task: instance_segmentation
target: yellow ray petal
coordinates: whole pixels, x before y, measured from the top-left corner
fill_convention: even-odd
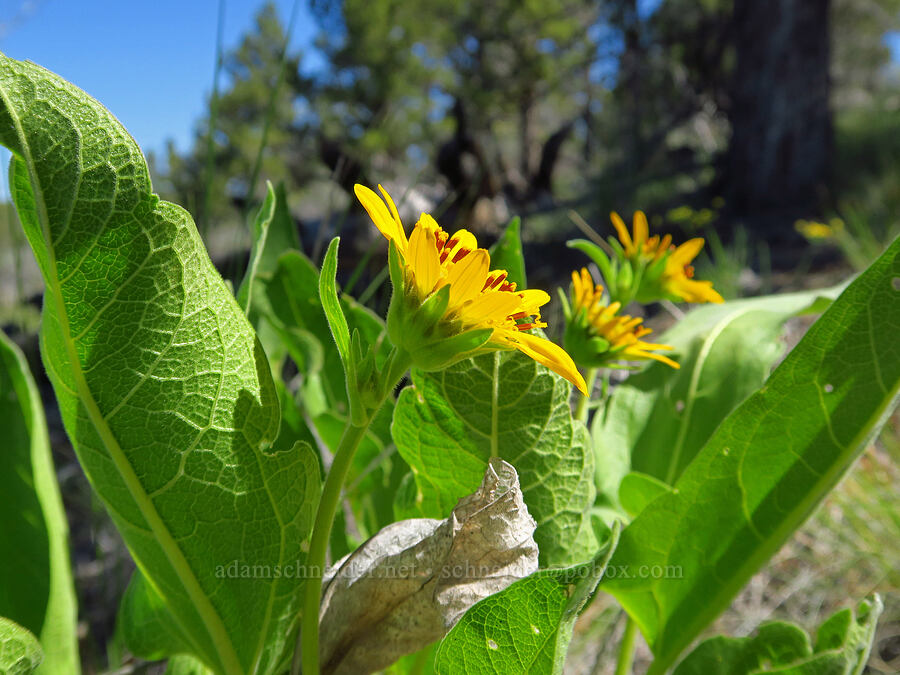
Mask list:
[[[486,282],[489,268],[489,255],[485,249],[476,249],[458,262],[450,265],[447,271],[446,281],[450,286],[450,296],[448,309],[451,310],[476,297],[482,290]]]
[[[423,227],[432,231],[437,235],[437,233],[443,233],[443,230],[431,215],[423,212],[416,224],[417,227]]]
[[[652,359],[666,364],[676,369],[680,369],[680,364],[666,356],[649,351],[644,351],[646,347],[647,343],[638,343],[623,350],[623,354],[641,359]]]
[[[509,334],[508,338],[517,349],[531,358],[554,371],[575,385],[582,394],[588,395],[586,384],[573,361],[566,351],[552,342],[524,332],[518,332],[514,334]]]
[[[432,292],[440,277],[441,269],[436,243],[435,232],[429,228],[418,226],[413,230],[409,243],[409,251],[407,259],[414,272],[417,286],[420,295],[423,299]]]
[[[468,304],[462,307],[460,311],[461,317],[467,324],[479,324],[484,322],[503,323],[510,315],[519,311],[522,302],[517,293],[495,291],[482,294],[477,297]]]
[[[682,268],[693,260],[700,252],[704,245],[704,238],[694,238],[680,245],[671,254],[667,262],[667,266]]]
[[[641,211],[636,211],[633,217],[634,245],[639,251],[643,243],[648,240],[649,230],[647,219],[645,214]]]
[[[691,279],[683,278],[670,280],[669,287],[673,292],[687,302],[696,303],[710,302],[711,303],[720,303],[724,302],[723,297],[712,287],[712,282],[706,281],[696,281]]]
[[[582,280],[583,274],[586,270],[582,268],[581,272],[572,271],[571,275],[572,281],[572,291],[573,303],[577,309],[578,307],[583,306],[583,285]]]
[[[382,194],[389,207],[391,215],[396,224],[398,230],[403,241],[404,247],[406,246],[407,242],[406,234],[397,209],[389,193],[383,188],[381,184],[378,184],[378,189]]]
[[[478,249],[477,240],[473,234],[467,230],[461,229],[454,233],[448,240],[442,253],[446,252],[446,256],[442,255],[442,259],[447,263],[451,263],[459,260],[462,254]]]
[[[613,224],[618,234],[619,239],[627,252],[634,250],[634,245],[625,223],[616,212],[611,212],[610,217]]]
[[[393,216],[382,200],[374,191],[357,183],[354,187],[355,194],[366,210],[375,225],[389,241],[394,241],[401,255],[406,256],[408,242],[402,227]]]
[[[521,297],[520,311],[523,311],[529,314],[539,314],[539,308],[551,301],[549,294],[542,290],[538,289],[527,289],[515,293]]]

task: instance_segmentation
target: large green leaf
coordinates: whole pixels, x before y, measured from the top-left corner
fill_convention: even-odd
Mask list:
[[[671,485],[710,437],[719,423],[764,382],[772,366],[784,349],[779,337],[784,322],[792,316],[814,309],[820,312],[837,293],[836,288],[748,299],[701,307],[690,312],[671,329],[653,341],[674,346],[673,356],[682,367],[677,371],[664,364],[654,362],[615,388],[605,412],[596,414],[592,425],[598,490],[608,501],[615,503],[619,482],[630,469],[652,476]]]
[[[34,635],[26,629],[8,618],[0,617],[0,672],[4,675],[28,675],[37,669],[42,659],[42,651],[40,645]]]
[[[15,153],[11,171],[11,191],[46,284],[41,336],[42,354],[56,392],[65,426],[87,475],[110,512],[139,567],[163,597],[183,638],[205,663],[221,673],[270,672],[277,669],[293,639],[299,607],[298,581],[286,578],[229,579],[216,577],[215,568],[234,559],[271,566],[302,560],[312,514],[317,499],[319,474],[315,456],[305,444],[277,454],[268,448],[279,432],[279,408],[268,364],[247,320],[210,262],[189,214],[153,194],[145,161],[131,137],[105,108],[76,88],[38,66],[1,57],[0,62],[0,141]]]
[[[0,456],[0,541],[9,542],[0,558],[0,615],[10,618],[37,635],[44,646],[44,659],[39,671],[45,673],[78,674],[80,667],[76,637],[76,604],[68,546],[68,528],[54,469],[40,395],[22,352],[0,331],[0,428],[4,433],[3,449]]]
[[[859,675],[863,672],[874,637],[877,621],[882,609],[882,603],[878,596],[862,601],[855,614],[851,609],[840,610],[825,621],[818,630],[815,645],[801,628],[793,624],[780,622],[762,624],[754,637],[734,638],[719,636],[708,639],[698,645],[675,669],[674,675],[755,675],[763,673],[774,673],[780,675]]]
[[[670,492],[656,497],[625,530],[613,563],[635,573],[604,581],[605,589],[615,595],[640,626],[656,657],[652,672],[662,672],[804,520],[850,466],[896,404],[900,387],[900,238],[876,262],[841,294],[762,387],[722,423]],[[653,578],[638,573],[644,566],[678,567],[680,578]]]
[[[577,615],[585,605],[605,572],[618,540],[618,525],[615,525],[607,542],[591,561],[574,567],[539,571],[482,600],[470,608],[439,645],[435,655],[434,670],[441,675],[476,673],[504,675],[508,673],[562,674],[566,654]]]
[[[490,457],[497,456],[512,464],[519,472],[525,503],[538,524],[534,537],[540,548],[542,564],[567,564],[585,560],[597,548],[588,512],[594,500],[593,467],[588,435],[583,425],[573,420],[568,402],[570,390],[569,382],[515,350],[469,358],[441,372],[412,372],[413,385],[400,392],[391,431],[400,454],[413,469],[415,485],[405,495],[411,503],[399,510],[403,517],[446,517],[459,499],[477,489]]]

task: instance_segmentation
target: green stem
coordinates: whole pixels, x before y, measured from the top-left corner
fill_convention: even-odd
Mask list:
[[[307,561],[307,575],[303,612],[301,622],[301,636],[302,672],[306,675],[317,675],[319,671],[319,629],[318,622],[322,588],[322,576],[325,564],[328,545],[337,507],[340,501],[342,489],[356,450],[369,426],[368,422],[362,426],[347,425],[327,476],[318,508],[313,529]],[[295,653],[295,667],[292,672],[298,673]]]
[[[637,625],[630,617],[626,615],[626,624],[622,639],[617,663],[615,671],[615,675],[630,675],[636,646],[636,641],[638,629]]]
[[[597,368],[588,368],[586,371],[585,381],[588,394],[580,397],[577,404],[576,411],[576,419],[583,422],[587,422],[588,406],[593,390],[597,374]]]
[[[325,568],[328,546],[337,508],[341,500],[342,490],[356,451],[381,405],[380,403],[368,416],[365,423],[358,425],[348,422],[340,441],[324,484],[314,523],[307,560],[307,575],[300,633],[291,671],[292,675],[299,675],[302,666],[302,675],[319,675],[319,611],[321,603],[323,573]],[[409,359],[406,353],[395,348],[389,357],[382,372],[386,382],[390,385],[383,388],[381,404],[409,367]]]

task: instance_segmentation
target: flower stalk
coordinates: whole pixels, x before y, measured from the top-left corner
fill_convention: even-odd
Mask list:
[[[322,593],[322,580],[326,562],[328,546],[336,512],[341,499],[342,490],[356,451],[378,410],[409,367],[409,356],[401,350],[394,347],[383,369],[379,390],[381,398],[374,410],[359,424],[349,421],[343,433],[324,484],[313,527],[307,559],[308,576],[306,581],[300,632],[291,671],[292,675],[299,675],[301,668],[304,675],[318,675],[320,671],[319,656],[319,611]]]

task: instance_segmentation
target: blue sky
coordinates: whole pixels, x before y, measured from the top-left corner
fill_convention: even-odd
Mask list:
[[[6,0],[0,4],[0,51],[13,58],[31,60],[59,74],[100,101],[115,114],[145,151],[163,151],[166,139],[172,137],[181,150],[189,148],[195,123],[205,114],[207,97],[212,87],[217,24],[218,0],[156,0],[147,3],[128,0]],[[225,0],[223,39],[225,50],[238,45],[241,35],[249,29],[263,0]],[[307,0],[300,0],[291,44],[308,52],[317,29],[307,9]],[[293,0],[276,0],[283,21],[287,23]],[[322,60],[311,54],[303,69],[321,67]]]

